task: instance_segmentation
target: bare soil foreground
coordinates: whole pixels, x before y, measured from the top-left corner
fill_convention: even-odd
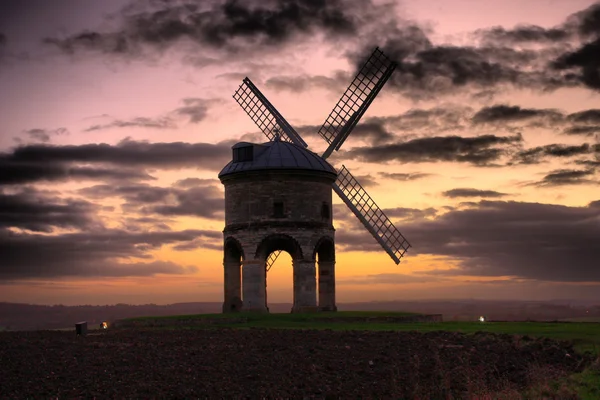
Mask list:
[[[479,332],[473,335],[444,331],[424,333],[408,332],[248,329],[191,329],[171,330],[149,329],[110,329],[104,332],[91,332],[85,337],[76,337],[74,332],[46,331],[20,332],[0,332],[0,398],[71,398],[75,397],[120,398],[412,398],[473,398],[488,394],[514,395],[540,382],[581,371],[592,361],[590,356],[577,355],[570,344],[550,340]]]

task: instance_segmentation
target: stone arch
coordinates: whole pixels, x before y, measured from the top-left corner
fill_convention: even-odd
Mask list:
[[[230,236],[225,239],[224,244],[224,262],[231,261],[244,260],[245,258],[243,248],[239,241],[235,238]]]
[[[224,259],[223,263],[224,269],[224,295],[223,312],[239,312],[243,307],[241,295],[241,270],[242,260],[245,260],[243,248],[239,241],[233,237],[227,237],[224,242]]]
[[[336,311],[335,286],[335,246],[333,238],[325,236],[318,240],[313,251],[313,261],[318,256],[318,306],[321,311]]]
[[[313,250],[312,256],[312,260],[316,261],[317,253],[319,256],[319,260],[322,261],[335,262],[335,249],[334,240],[328,236],[324,236],[319,239],[316,244]]]
[[[255,255],[255,259],[264,260],[274,251],[281,250],[288,252],[291,256],[293,260],[299,260],[303,259],[303,254],[302,249],[298,242],[291,236],[283,234],[271,234],[263,239],[257,247]]]

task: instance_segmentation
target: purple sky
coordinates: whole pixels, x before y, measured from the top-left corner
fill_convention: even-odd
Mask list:
[[[399,65],[342,149],[329,159],[335,166],[347,165],[414,246],[397,267],[338,199],[333,210],[336,230],[339,301],[470,297],[532,299],[572,298],[600,301],[600,245],[600,24],[600,3],[587,0],[476,1],[472,0],[336,1],[146,1],[4,0],[0,5],[0,301],[77,304],[220,301],[222,297],[222,267],[223,191],[216,174],[230,159],[230,146],[241,139],[261,142],[267,140],[230,96],[248,75],[308,143],[310,149],[320,154],[326,145],[316,133],[363,60],[377,45]],[[285,254],[269,273],[269,300],[291,301],[291,261]]]

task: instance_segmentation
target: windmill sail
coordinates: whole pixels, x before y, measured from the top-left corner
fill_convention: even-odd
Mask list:
[[[322,156],[325,160],[334,150],[338,150],[352,130],[356,125],[371,103],[389,78],[396,67],[396,64],[384,55],[377,47],[359,71],[354,79],[331,112],[323,125],[318,132],[329,144],[328,148]]]
[[[276,133],[280,133],[281,139],[307,148],[307,145],[297,132],[291,126],[250,80],[247,76],[233,96],[233,97],[267,137],[272,141],[275,137]]]
[[[406,252],[410,246],[410,244],[393,224],[392,222],[377,205],[361,185],[347,169],[344,165],[338,173],[338,177],[333,186],[333,189],[390,256],[396,264],[400,264],[400,259]]]
[[[268,272],[274,264],[276,260],[279,256],[281,254],[281,250],[275,250],[277,251],[273,251],[268,257],[266,263],[266,271]]]

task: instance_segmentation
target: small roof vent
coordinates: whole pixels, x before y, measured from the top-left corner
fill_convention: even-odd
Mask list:
[[[247,143],[242,143],[245,145],[239,146],[237,145],[233,147],[233,163],[244,162],[250,162],[254,160],[254,148],[253,144]]]

